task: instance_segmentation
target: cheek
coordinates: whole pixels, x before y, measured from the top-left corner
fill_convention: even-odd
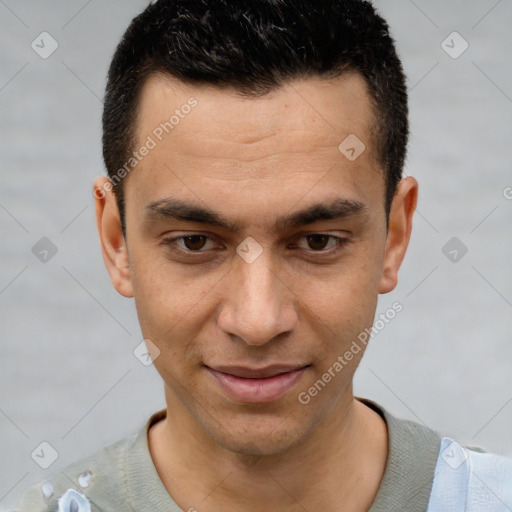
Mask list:
[[[325,318],[330,324],[345,323],[348,319],[356,325],[366,321],[369,315],[373,314],[377,303],[378,291],[380,279],[380,268],[377,262],[373,261],[362,252],[361,257],[354,257],[344,265],[340,265],[338,269],[321,279],[315,281],[315,285],[303,290],[303,297],[314,309],[320,318]]]
[[[337,272],[306,290],[302,291],[302,301],[307,307],[303,313],[315,323],[318,337],[321,346],[314,353],[321,368],[331,366],[338,356],[344,354],[363,331],[372,326],[378,298],[379,272],[375,270],[375,263],[361,259],[355,263],[348,265]],[[354,356],[350,366],[356,365],[364,350]]]
[[[208,295],[219,285],[219,275],[206,272],[199,273],[199,267],[173,266],[165,256],[164,252],[155,250],[151,252],[147,250],[134,255],[131,262],[133,287],[136,306],[143,335],[150,339],[155,339],[158,345],[172,345],[172,339],[178,339],[182,346],[185,339],[195,339],[194,325],[200,327],[198,316],[205,315],[204,310],[207,304]]]
[[[204,304],[205,287],[193,280],[189,281],[177,272],[170,273],[166,272],[164,267],[140,265],[142,269],[152,269],[136,271],[136,277],[134,281],[134,294],[139,322],[144,339],[148,339],[158,347],[158,356],[154,362],[154,366],[169,387],[179,390],[181,382],[191,381],[188,372],[190,368],[200,363],[196,346],[202,324],[200,318]]]

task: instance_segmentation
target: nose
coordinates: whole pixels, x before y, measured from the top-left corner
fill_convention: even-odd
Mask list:
[[[263,345],[270,342],[280,335],[291,332],[297,323],[298,317],[295,305],[294,295],[284,278],[272,264],[271,258],[267,250],[251,264],[238,257],[229,275],[224,297],[217,321],[220,329],[231,337],[235,337],[252,346]]]

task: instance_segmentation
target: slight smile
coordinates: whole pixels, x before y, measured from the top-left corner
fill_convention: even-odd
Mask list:
[[[273,365],[263,368],[257,369],[238,366],[217,366],[213,368],[205,366],[208,371],[217,381],[224,392],[236,401],[244,403],[267,403],[276,400],[281,397],[291,389],[300,379],[310,365]]]

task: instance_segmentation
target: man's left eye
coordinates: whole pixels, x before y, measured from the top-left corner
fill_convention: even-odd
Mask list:
[[[324,234],[307,234],[299,240],[305,240],[306,246],[299,244],[298,245],[299,248],[310,249],[317,252],[324,251],[334,248],[338,245],[340,245],[343,243],[344,239],[332,235]]]

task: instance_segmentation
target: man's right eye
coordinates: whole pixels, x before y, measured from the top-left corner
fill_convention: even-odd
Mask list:
[[[211,246],[207,247],[209,241],[213,246],[214,244],[213,240],[208,236],[204,234],[187,234],[179,236],[163,238],[163,243],[175,251],[187,252],[192,253],[203,252],[214,247]]]

